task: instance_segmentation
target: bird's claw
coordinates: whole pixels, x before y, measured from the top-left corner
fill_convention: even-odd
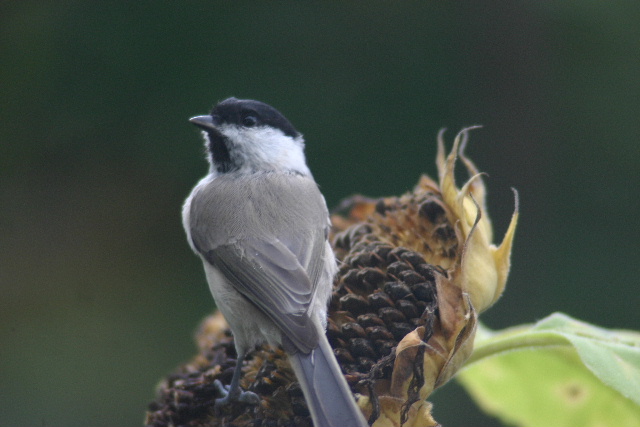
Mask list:
[[[222,394],[223,398],[227,397],[229,393],[230,385],[223,385],[221,381],[219,380],[215,380],[214,383],[214,387],[218,393]]]
[[[234,392],[230,392],[230,385],[223,385],[219,380],[215,380],[214,384],[215,390],[223,396],[223,397],[216,399],[214,407],[216,414],[218,416],[224,407],[236,402],[248,405],[259,405],[260,399],[258,395],[249,391],[243,391],[238,387]]]

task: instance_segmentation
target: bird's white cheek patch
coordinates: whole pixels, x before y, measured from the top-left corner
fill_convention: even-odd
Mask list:
[[[236,126],[225,126],[220,129],[234,146],[229,148],[231,156],[237,159],[237,163],[251,169],[282,170],[295,170],[306,175],[311,175],[306,163],[303,149],[304,145],[301,137],[295,139],[283,134],[280,130],[265,127],[249,128],[240,128]]]

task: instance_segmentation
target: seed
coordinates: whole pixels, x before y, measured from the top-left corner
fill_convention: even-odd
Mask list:
[[[434,274],[433,268],[428,264],[427,263],[423,263],[416,266],[415,267],[416,272],[418,273],[425,278],[425,280],[430,282],[434,280],[435,279],[433,274]]]
[[[384,286],[384,290],[392,299],[392,300],[396,301],[400,299],[405,298],[409,295],[411,295],[411,290],[405,285],[399,282],[387,282]]]
[[[372,310],[378,311],[380,308],[389,307],[393,307],[394,305],[393,301],[390,298],[385,292],[376,292],[369,295],[367,299]]]
[[[400,300],[396,302],[396,307],[403,313],[406,318],[411,319],[418,318],[419,314],[416,305],[411,302],[407,300]]]
[[[374,340],[389,340],[393,339],[393,335],[389,332],[387,328],[383,326],[375,326],[373,327],[368,327],[365,331],[369,339]]]
[[[436,223],[442,222],[445,216],[445,211],[443,207],[434,199],[429,199],[423,203],[419,206],[418,213],[421,216],[427,219],[431,222],[435,224]]]
[[[354,322],[350,322],[342,325],[342,333],[346,339],[355,338],[362,338],[366,337],[365,330],[358,323]]]
[[[385,216],[386,206],[383,199],[381,199],[376,203],[375,207],[375,211],[380,214]]]
[[[358,276],[359,270],[357,269],[351,269],[342,275],[342,281],[348,285],[357,285],[360,280],[361,280]]]
[[[422,256],[415,252],[411,251],[402,254],[401,257],[402,260],[409,263],[410,264],[415,268],[416,266],[421,265],[425,263],[425,261]]]
[[[376,353],[368,340],[364,338],[354,338],[349,341],[349,348],[353,356],[358,357],[376,358]]]
[[[395,261],[390,264],[387,268],[387,274],[392,275],[398,277],[400,273],[406,270],[410,270],[411,268],[408,264],[402,261]]]
[[[353,357],[349,351],[345,348],[334,348],[334,354],[336,358],[341,365],[344,364],[354,363],[355,361]]]
[[[351,256],[350,264],[354,266],[364,266],[362,267],[369,266],[374,267],[378,265],[378,258],[374,257],[372,253],[368,252],[361,252],[352,257]]]
[[[357,279],[368,286],[370,292],[377,288],[384,280],[385,276],[383,272],[376,268],[366,267],[357,272]]]
[[[411,325],[405,322],[391,322],[388,327],[390,332],[392,333],[394,337],[397,341],[401,341],[408,333],[412,332],[415,328]]]
[[[412,270],[407,270],[400,273],[399,277],[401,281],[408,285],[411,285],[423,282],[425,281],[424,277]]]
[[[368,313],[363,315],[358,316],[357,322],[364,328],[379,326],[384,326],[384,321],[376,314],[372,313]]]
[[[388,325],[395,322],[406,322],[406,318],[402,312],[394,308],[387,307],[379,310],[378,313],[381,319]]]
[[[390,251],[387,257],[387,262],[391,263],[395,261],[401,260],[401,257],[402,253],[406,252],[409,250],[403,247],[396,247]]]
[[[435,228],[434,233],[435,237],[440,240],[446,241],[455,239],[456,238],[454,229],[448,224],[445,223]]]
[[[369,308],[369,303],[362,297],[358,295],[352,293],[348,293],[340,298],[340,303],[343,310],[347,311],[355,317],[358,315],[368,312]]]
[[[394,248],[386,244],[380,244],[382,245],[377,245],[375,249],[373,251],[374,254],[381,258],[381,260],[385,260],[385,263],[388,256],[389,252]]]
[[[418,300],[427,303],[431,303],[435,301],[435,288],[428,283],[419,283],[413,284],[410,288],[412,292]]]

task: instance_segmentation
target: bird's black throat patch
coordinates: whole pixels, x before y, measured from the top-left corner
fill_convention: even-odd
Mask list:
[[[208,149],[211,155],[213,164],[216,169],[220,173],[225,173],[238,168],[232,161],[227,143],[226,137],[215,129],[207,131],[209,140]]]

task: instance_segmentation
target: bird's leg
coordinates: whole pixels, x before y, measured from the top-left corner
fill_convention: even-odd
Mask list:
[[[260,402],[260,398],[255,393],[248,391],[243,391],[239,385],[239,381],[242,374],[242,366],[245,356],[244,354],[238,356],[236,365],[231,382],[229,386],[224,386],[218,379],[214,383],[215,388],[224,396],[215,400],[215,409],[218,413],[223,407],[235,402],[238,402],[252,405],[256,405]]]

